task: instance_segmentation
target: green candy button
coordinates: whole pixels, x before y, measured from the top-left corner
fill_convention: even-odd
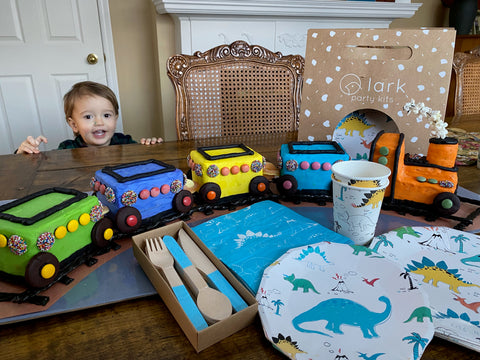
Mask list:
[[[380,148],[379,151],[380,154],[385,156],[389,154],[389,150],[388,147],[384,146]]]
[[[436,179],[431,178],[427,180],[429,183],[433,184],[437,184],[438,182],[438,180]]]
[[[427,181],[427,180],[426,178],[422,176],[418,176],[416,179],[417,181],[422,182],[422,183]]]
[[[387,165],[388,161],[388,159],[384,156],[382,156],[378,158],[378,163],[382,164],[383,165]]]

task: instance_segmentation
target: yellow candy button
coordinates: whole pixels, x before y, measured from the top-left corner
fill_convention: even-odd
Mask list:
[[[113,236],[113,229],[109,228],[107,228],[104,232],[104,239],[106,240],[110,240]]]
[[[83,226],[87,225],[90,221],[90,215],[86,213],[83,213],[79,218],[79,223]]]
[[[47,264],[43,266],[40,273],[42,278],[47,279],[48,279],[54,276],[55,272],[55,266],[52,264]]]
[[[68,231],[70,232],[74,232],[78,229],[79,225],[78,221],[76,220],[72,220],[68,222],[67,227]]]
[[[65,237],[67,233],[67,228],[64,226],[59,226],[55,231],[55,236],[57,239],[61,239]]]
[[[7,245],[7,239],[5,235],[1,234],[0,235],[0,247],[6,247]]]

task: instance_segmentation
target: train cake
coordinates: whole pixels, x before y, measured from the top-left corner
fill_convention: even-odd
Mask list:
[[[102,207],[96,197],[73,189],[57,188],[49,188],[44,190],[10,202],[0,207],[0,277],[5,280],[35,288],[47,287],[61,277],[62,272],[83,257],[86,259],[90,257],[92,248],[107,248],[113,236],[112,222],[103,216]]]
[[[269,190],[270,184],[268,180],[263,174],[265,164],[265,160],[263,156],[257,152],[243,144],[229,144],[231,145],[201,147],[191,151],[188,157],[188,164],[191,170],[192,180],[197,184],[198,188],[199,201],[204,203],[211,204],[218,203],[221,199],[227,201],[233,197],[239,195],[241,196],[246,194],[259,195],[266,194]]]
[[[456,139],[447,137],[443,139],[439,138],[430,138],[427,156],[405,153],[405,139],[403,133],[387,133],[380,131],[371,144],[370,161],[378,162],[390,168],[391,172],[390,179],[390,184],[386,190],[384,204],[397,205],[408,205],[412,203],[414,207],[421,206],[443,215],[450,215],[455,213],[460,207],[461,202],[456,193],[458,185],[458,175],[455,163],[458,150],[458,143]]]
[[[349,160],[349,156],[345,151],[341,145],[334,141],[300,141],[281,145],[277,158],[277,164],[280,169],[280,175],[276,182],[278,192],[285,195],[304,194],[331,195],[331,167],[335,162]]]
[[[131,233],[139,229],[143,222],[161,218],[170,212],[174,212],[182,214],[189,212],[193,205],[193,197],[190,191],[185,189],[186,176],[181,170],[158,160],[150,159],[150,160],[128,163],[115,166],[109,166],[97,171],[91,181],[91,187],[102,204],[109,208],[109,217],[113,218],[116,226],[121,233]]]

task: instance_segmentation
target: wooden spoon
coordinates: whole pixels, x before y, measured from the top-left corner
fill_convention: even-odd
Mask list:
[[[233,309],[237,312],[249,306],[247,304],[238,293],[215,266],[184,229],[180,229],[178,235],[178,242],[181,246],[188,257],[201,273],[208,278],[209,283],[228,297],[232,305]]]
[[[212,324],[227,318],[232,314],[232,306],[230,301],[227,296],[215,289],[209,287],[207,283],[173,237],[167,235],[163,237],[163,241],[175,260],[175,267],[180,275],[192,291],[196,300],[197,306],[200,311],[208,323]]]

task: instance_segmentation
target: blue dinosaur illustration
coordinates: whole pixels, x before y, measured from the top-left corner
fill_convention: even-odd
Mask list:
[[[318,292],[310,281],[306,279],[299,278],[295,278],[295,277],[294,273],[290,275],[284,275],[284,279],[290,282],[293,286],[293,291],[297,291],[299,287],[300,288],[303,288],[303,292],[308,294],[309,290],[311,290],[316,293],[319,294],[319,292]]]
[[[326,329],[331,331],[336,334],[344,334],[340,328],[343,325],[359,326],[365,338],[379,337],[375,330],[375,326],[385,321],[390,317],[392,309],[390,300],[386,296],[382,296],[377,299],[385,303],[386,307],[384,311],[379,313],[373,312],[362,305],[349,299],[339,298],[332,298],[321,302],[312,308],[298,315],[292,320],[292,324],[296,330],[301,332],[316,333],[321,335],[330,336],[329,334],[315,330],[305,329],[299,326],[306,322],[311,322],[323,320],[327,321]]]
[[[376,353],[370,356],[369,356],[365,353],[358,352],[359,356],[359,358],[361,358],[365,360],[377,360],[381,355],[385,355],[385,353]]]
[[[480,267],[480,254],[469,257],[461,259],[460,261],[464,264],[468,266],[476,267]],[[479,265],[470,264],[472,263],[476,263]]]

